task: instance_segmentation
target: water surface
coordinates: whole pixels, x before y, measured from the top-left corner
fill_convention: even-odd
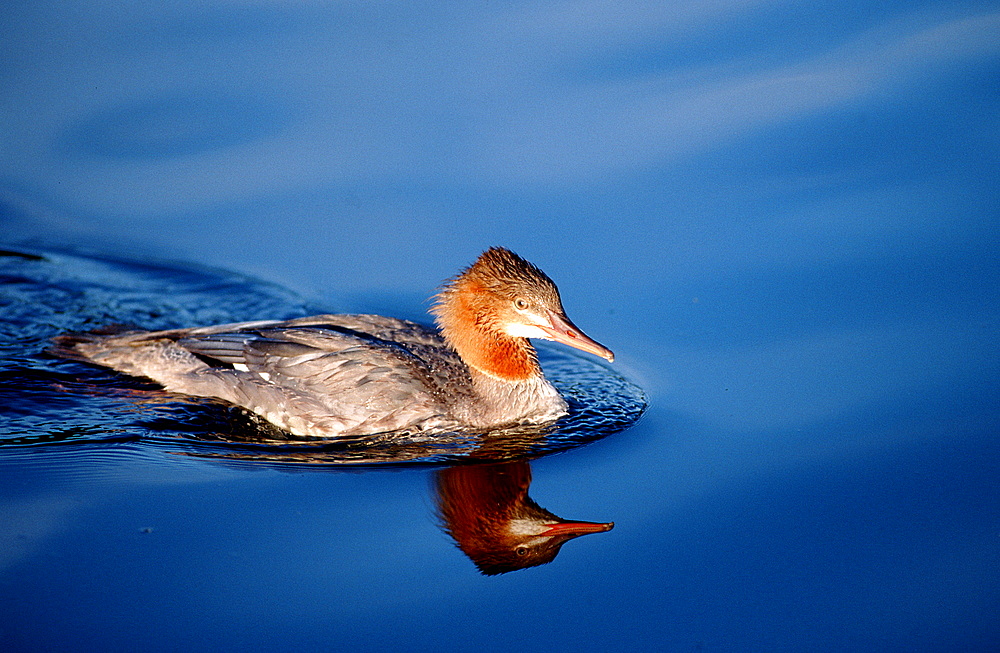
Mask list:
[[[5,257],[0,306],[0,646],[4,650],[415,650],[994,651],[1000,638],[1000,439],[1000,269],[999,16],[995,2],[598,2],[455,3],[23,3],[5,7],[0,29],[0,248],[43,257]],[[491,245],[508,246],[552,276],[574,321],[617,354],[612,366],[547,347],[545,365],[576,401],[576,418],[609,418],[609,431],[566,423],[515,451],[531,469],[530,499],[561,517],[615,523],[614,529],[569,541],[552,563],[487,578],[457,546],[439,519],[439,475],[453,462],[484,469],[482,441],[391,465],[349,452],[228,440],[253,425],[225,407],[166,396],[150,384],[43,355],[52,334],[127,320],[149,328],[336,312],[371,312],[424,321],[433,289]],[[630,387],[640,387],[650,407],[630,428],[637,403]]]

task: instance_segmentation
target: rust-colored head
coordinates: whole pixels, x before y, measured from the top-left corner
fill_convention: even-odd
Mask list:
[[[540,373],[534,351],[527,342],[527,338],[539,338],[557,341],[613,361],[614,356],[612,352],[587,336],[568,319],[562,306],[558,290],[554,282],[537,267],[505,248],[493,247],[482,254],[475,263],[445,285],[435,298],[436,302],[432,310],[444,336],[468,364],[482,372],[506,380],[521,380]]]

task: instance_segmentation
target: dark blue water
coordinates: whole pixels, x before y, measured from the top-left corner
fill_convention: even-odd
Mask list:
[[[381,4],[31,3],[3,8],[0,34],[0,250],[0,344],[0,650],[359,650],[994,651],[1000,641],[1000,262],[1000,94],[1000,15],[994,2],[921,2]],[[256,442],[259,424],[230,406],[170,396],[148,383],[45,355],[48,340],[60,332],[128,322],[151,328],[335,312],[372,312],[425,321],[428,296],[490,245],[507,245],[556,280],[571,318],[617,354],[612,366],[552,346],[542,350],[546,370],[572,399],[573,415],[550,431],[427,443],[310,444]],[[445,495],[488,516],[487,498],[515,496],[566,518],[615,523],[614,529],[568,541],[551,563],[493,576],[481,575],[441,515]]]

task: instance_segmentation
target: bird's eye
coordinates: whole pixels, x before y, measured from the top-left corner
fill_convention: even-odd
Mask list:
[[[522,556],[526,555],[528,551],[527,547],[517,547],[516,549],[516,553],[518,556]]]
[[[528,307],[528,302],[524,297],[519,297],[514,300],[514,306],[519,310],[526,310]]]

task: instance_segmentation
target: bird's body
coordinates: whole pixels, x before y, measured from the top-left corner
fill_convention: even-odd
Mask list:
[[[434,308],[440,331],[407,321],[374,315],[322,315],[283,321],[262,321],[153,332],[138,331],[111,335],[73,334],[57,338],[56,353],[154,380],[171,392],[223,399],[256,413],[294,435],[328,438],[400,431],[421,432],[490,428],[520,423],[535,424],[550,422],[565,414],[566,402],[542,374],[528,336],[554,339],[613,360],[612,352],[588,338],[566,318],[555,285],[541,271],[508,250],[494,247],[442,288]]]

